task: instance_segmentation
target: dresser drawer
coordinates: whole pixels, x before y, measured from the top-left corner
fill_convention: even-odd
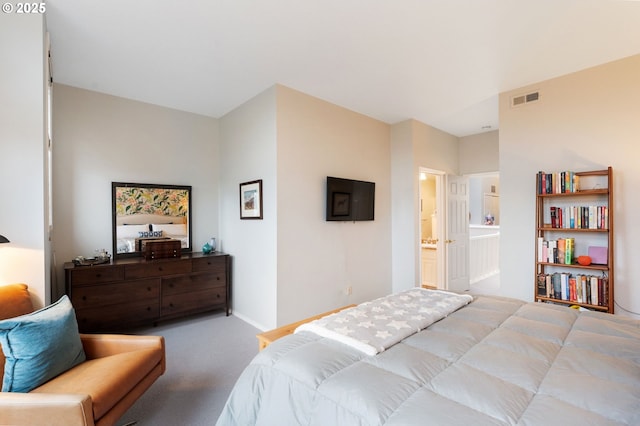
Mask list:
[[[75,309],[82,309],[108,307],[111,309],[115,309],[132,305],[138,300],[142,300],[151,299],[157,306],[160,295],[160,278],[149,279],[130,281],[125,281],[118,283],[107,284],[98,286],[87,286],[74,288],[72,295],[72,303]],[[132,316],[131,311],[126,316]],[[145,301],[145,304],[151,302]]]
[[[226,288],[222,286],[211,289],[170,295],[171,296],[163,296],[162,300],[161,313],[164,316],[170,316],[174,314],[190,312],[198,312],[217,308],[225,306],[226,302]]]
[[[160,311],[159,298],[154,299],[149,299],[131,300],[125,304],[117,304],[102,308],[86,309],[76,309],[76,316],[80,332],[118,332],[135,326],[146,325],[158,318]]]
[[[210,257],[206,257],[196,258],[192,259],[192,272],[217,272],[224,273],[226,270],[226,256],[214,256]]]
[[[224,273],[213,274],[203,273],[193,274],[168,278],[164,278],[162,281],[162,292],[163,296],[188,292],[212,289],[216,287],[225,286],[225,277]]]
[[[115,281],[120,281],[124,279],[124,268],[121,266],[88,266],[84,267],[79,267],[71,273],[71,286],[90,284],[101,283]]]
[[[191,272],[191,260],[170,260],[168,261],[153,261],[146,263],[131,265],[126,265],[125,274],[125,278],[128,279],[154,277],[183,274]]]

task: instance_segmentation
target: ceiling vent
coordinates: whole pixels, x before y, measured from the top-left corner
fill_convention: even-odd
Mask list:
[[[518,107],[534,102],[538,101],[540,96],[538,91],[537,91],[526,94],[518,95],[511,98],[511,107]]]

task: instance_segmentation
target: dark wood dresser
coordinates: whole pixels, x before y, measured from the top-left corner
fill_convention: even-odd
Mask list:
[[[114,332],[207,311],[222,309],[229,315],[230,307],[231,275],[231,257],[226,254],[217,252],[211,254],[193,253],[184,255],[180,258],[149,260],[142,258],[128,258],[115,260],[108,264],[88,266],[77,266],[70,262],[65,264],[65,278],[66,292],[74,306],[80,332]]]

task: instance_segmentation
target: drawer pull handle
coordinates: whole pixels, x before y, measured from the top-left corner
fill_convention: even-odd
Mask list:
[[[159,267],[158,268],[159,271],[163,271],[163,269],[161,266]]]
[[[85,301],[87,300],[87,297],[86,296],[82,296],[82,300]]]
[[[217,294],[217,298],[219,299],[221,297],[220,294]]]
[[[96,278],[99,278],[103,275],[101,273],[96,273]]]
[[[151,312],[149,311],[151,311],[151,307],[147,307],[147,311]]]
[[[147,291],[151,291],[151,287],[146,288],[149,290]]]

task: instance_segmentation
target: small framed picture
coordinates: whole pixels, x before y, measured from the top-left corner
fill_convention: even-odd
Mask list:
[[[249,182],[241,183],[239,187],[240,191],[240,219],[263,219],[262,186],[262,180],[255,180]]]
[[[350,201],[350,194],[342,192],[334,192],[332,195],[332,199],[331,212],[332,216],[348,216],[351,214],[350,209],[351,202]]]

